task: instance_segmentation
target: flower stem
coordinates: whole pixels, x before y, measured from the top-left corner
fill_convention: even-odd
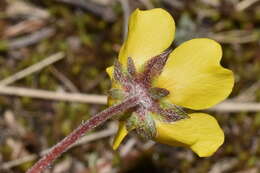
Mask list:
[[[32,168],[27,171],[27,173],[40,173],[62,154],[64,152],[70,148],[72,144],[73,144],[84,135],[87,131],[92,129],[100,125],[114,115],[121,113],[129,109],[130,108],[137,106],[138,102],[138,98],[137,96],[133,96],[133,97],[128,98],[123,101],[120,103],[114,106],[110,107],[95,115],[90,119],[85,122],[76,129],[66,137],[59,143],[54,146],[50,151],[50,152],[40,159]]]

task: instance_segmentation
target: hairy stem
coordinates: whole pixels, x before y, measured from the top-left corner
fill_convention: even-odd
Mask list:
[[[92,129],[100,125],[107,120],[112,117],[112,116],[123,112],[130,108],[137,106],[138,102],[138,97],[134,96],[129,98],[128,98],[123,101],[120,103],[114,106],[110,107],[95,115],[90,119],[82,124],[59,143],[54,146],[50,151],[48,154],[47,154],[36,163],[32,168],[27,171],[27,173],[40,173],[62,154],[64,152],[70,148],[72,144],[73,144],[84,135],[87,131]]]

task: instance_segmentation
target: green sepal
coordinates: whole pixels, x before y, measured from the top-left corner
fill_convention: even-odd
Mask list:
[[[147,140],[153,139],[156,135],[156,128],[155,123],[152,116],[151,117],[150,112],[146,112],[146,113],[141,115],[136,112],[133,112],[129,118],[127,119],[126,123],[126,127],[128,131],[132,131],[132,130],[136,131],[136,132],[142,139]]]
[[[168,95],[169,95],[170,92],[166,89],[162,88],[154,87],[155,88],[150,88],[149,91],[150,94],[153,99],[158,100]]]
[[[188,114],[184,111],[182,107],[176,105],[171,103],[166,99],[161,99],[159,103],[160,103],[160,107],[165,110],[170,110],[174,112],[175,116],[177,116],[180,117],[176,119],[176,117],[174,119],[170,120],[165,118],[165,116],[161,115],[159,114],[161,113],[156,113],[158,114],[154,116],[161,121],[168,122],[172,122],[177,121],[183,119],[190,118]]]
[[[120,89],[114,88],[113,88],[109,90],[108,93],[108,95],[112,98],[110,99],[123,100],[125,96],[125,95],[124,91]]]

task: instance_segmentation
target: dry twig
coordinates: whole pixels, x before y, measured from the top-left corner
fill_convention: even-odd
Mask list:
[[[211,168],[209,172],[210,173],[218,173],[227,172],[231,170],[236,164],[237,166],[238,160],[237,158],[226,158],[224,159],[223,159],[215,163]]]
[[[154,6],[150,0],[139,0],[147,9],[151,9],[155,7]]]
[[[28,35],[21,37],[17,39],[13,39],[8,41],[8,45],[7,45],[9,49],[17,49],[32,45],[36,43],[53,35],[54,35],[55,31],[55,29],[47,27]]]
[[[107,102],[107,97],[103,95],[86,94],[74,93],[58,92],[50,91],[35,89],[24,88],[18,87],[0,86],[0,95],[7,95],[20,96],[36,98],[42,99],[53,100],[61,101],[78,102],[85,103],[102,104],[106,104]],[[208,111],[229,112],[237,112],[246,111],[244,112],[250,111],[255,112],[260,111],[260,103],[251,102],[242,103],[244,102],[227,101],[225,101],[221,103],[207,110],[210,110]]]
[[[3,38],[8,38],[16,36],[22,34],[33,32],[41,28],[46,22],[44,20],[34,19],[29,19],[24,21],[23,21],[15,25],[10,26],[6,28],[3,34]]]
[[[130,9],[128,0],[119,0],[119,2],[120,2],[124,13],[123,14],[123,20],[124,18],[123,22],[124,20],[123,29],[123,40],[125,40],[127,36],[128,30],[128,21],[130,14]]]
[[[213,111],[224,112],[238,112],[245,111],[245,112],[249,111],[256,112],[260,111],[260,103],[253,103],[247,102],[245,103],[241,102],[229,101],[225,101],[207,110]]]
[[[219,33],[209,34],[208,36],[214,39],[214,40],[218,41],[222,43],[240,44],[255,42],[259,40],[259,37],[256,30],[252,31],[236,30],[230,30],[232,31],[227,31]]]
[[[237,11],[243,11],[248,8],[260,0],[244,0],[240,2],[235,6],[237,7],[235,7]]]
[[[255,101],[256,96],[255,93],[256,91],[260,89],[259,87],[260,85],[260,80],[258,81],[257,81],[248,88],[242,91],[241,94],[234,98],[232,98],[232,101],[245,102]]]
[[[0,94],[5,95],[20,96],[25,97],[29,97],[42,99],[53,100],[63,101],[76,102],[88,103],[99,104],[106,104],[107,100],[107,98],[106,96],[90,94],[70,93],[60,92],[50,91],[35,89],[24,88],[18,87],[4,86],[0,86]]]
[[[127,143],[120,148],[120,155],[121,157],[125,157],[132,149],[135,145],[137,141],[135,138],[131,138],[131,139],[127,141]]]
[[[51,16],[50,15],[48,11],[35,6],[25,1],[17,0],[6,0],[8,5],[6,11],[8,17],[14,18],[19,17],[17,18],[26,17],[32,19],[47,19]]]
[[[33,65],[9,77],[0,81],[0,86],[4,85],[8,85],[15,82],[16,81],[31,74],[40,70],[45,67],[58,61],[65,57],[64,53],[63,52],[59,52],[59,53],[54,54]]]
[[[76,93],[80,92],[79,91],[75,85],[63,74],[54,67],[53,67],[49,70],[51,70],[52,74],[66,86],[69,91]]]
[[[105,6],[99,5],[89,0],[86,1],[82,0],[55,0],[58,2],[62,2],[73,6],[78,7],[92,13],[97,16],[101,17],[105,20],[109,22],[114,22],[112,21],[116,20],[116,16],[112,8],[108,6]]]

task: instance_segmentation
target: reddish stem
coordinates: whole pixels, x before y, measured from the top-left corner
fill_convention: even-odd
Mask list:
[[[108,119],[112,117],[112,116],[125,111],[128,109],[136,106],[138,102],[138,97],[134,96],[130,98],[129,98],[114,106],[108,108],[97,114],[77,128],[59,143],[54,146],[50,151],[50,152],[40,159],[32,168],[27,171],[27,173],[40,173],[62,154],[64,152],[69,149],[72,144],[73,144],[84,135],[87,131],[100,125]]]

